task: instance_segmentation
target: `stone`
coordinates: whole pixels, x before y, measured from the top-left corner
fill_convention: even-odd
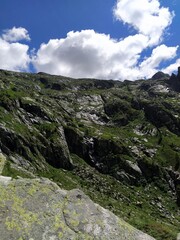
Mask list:
[[[0,151],[0,174],[2,173],[6,160],[6,156],[5,158],[4,154],[1,153],[1,148]]]
[[[57,240],[61,239],[66,240],[84,239],[95,240],[145,240],[153,240],[154,238],[136,229],[109,211],[96,204],[80,190],[76,189],[68,191],[61,189],[54,183],[47,179],[23,179],[11,180],[11,178],[4,177],[0,177],[0,220],[1,218],[0,224],[1,240],[25,239],[28,240],[51,240],[49,239]]]
[[[177,238],[177,240],[180,240],[180,233],[178,233]]]
[[[141,176],[142,174],[142,172],[137,163],[134,163],[130,161],[126,160],[126,164],[127,164],[130,170],[130,174],[131,173],[136,176]]]
[[[6,185],[10,184],[8,183],[13,179],[11,177],[1,176],[0,177],[0,184]]]

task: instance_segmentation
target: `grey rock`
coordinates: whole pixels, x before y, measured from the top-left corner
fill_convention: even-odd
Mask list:
[[[177,238],[177,240],[180,240],[180,233],[178,233]]]
[[[80,239],[99,240],[151,240],[155,239],[136,229],[109,211],[96,204],[80,190],[76,189],[69,191],[62,190],[54,183],[46,179],[23,179],[11,180],[11,178],[1,177],[0,180],[0,220],[1,218],[0,224],[1,240],[60,240],[58,239],[70,240]]]
[[[135,183],[136,182],[136,178],[133,176],[127,173],[123,170],[121,171],[116,171],[118,172],[114,173],[114,177],[120,181],[121,181],[123,182],[131,185]]]
[[[133,163],[133,162],[126,160],[127,165],[128,163],[129,168],[131,168],[131,171],[136,175],[142,175],[142,171],[141,170],[137,164],[138,163]]]
[[[3,155],[0,148],[0,174],[2,173],[6,160],[6,156],[5,158],[4,153]]]

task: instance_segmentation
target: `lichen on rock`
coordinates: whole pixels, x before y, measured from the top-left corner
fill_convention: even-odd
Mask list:
[[[1,240],[51,240],[49,239],[57,240],[61,239],[68,240],[111,240],[126,240],[124,239],[133,240],[153,240],[153,238],[136,229],[119,218],[109,211],[96,204],[80,190],[76,189],[69,191],[62,190],[54,183],[47,179],[22,179],[12,180],[9,178],[5,180],[5,176],[0,183],[0,220],[1,218],[0,224]]]
[[[0,175],[2,172],[6,161],[6,157],[1,153],[1,149],[0,152]]]

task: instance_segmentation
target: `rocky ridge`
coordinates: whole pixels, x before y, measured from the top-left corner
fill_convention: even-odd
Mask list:
[[[121,82],[90,79],[73,79],[60,76],[54,76],[42,73],[34,74],[9,72],[0,70],[0,147],[1,151],[0,160],[3,175],[28,177],[45,176],[50,178],[58,184],[69,189],[76,187],[80,188],[88,194],[95,200],[124,218],[131,223],[152,234],[159,239],[173,239],[178,230],[179,221],[180,189],[179,185],[180,155],[180,104],[179,100],[180,90],[179,86],[180,78],[180,68],[178,74],[170,76],[159,73],[148,80],[128,81]],[[155,212],[156,225],[152,226]],[[124,213],[118,209],[126,209]],[[141,215],[144,210],[143,218]]]

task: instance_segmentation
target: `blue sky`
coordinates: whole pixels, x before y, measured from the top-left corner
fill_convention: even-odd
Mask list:
[[[180,64],[179,37],[178,27],[180,20],[180,0],[107,0],[37,0],[1,0],[0,5],[0,68],[18,71],[43,71],[53,74],[64,75],[74,77],[90,77],[106,79],[117,79],[121,80],[128,79],[134,80],[138,78],[147,78],[153,75],[156,71],[162,70],[170,74],[175,71]]]

